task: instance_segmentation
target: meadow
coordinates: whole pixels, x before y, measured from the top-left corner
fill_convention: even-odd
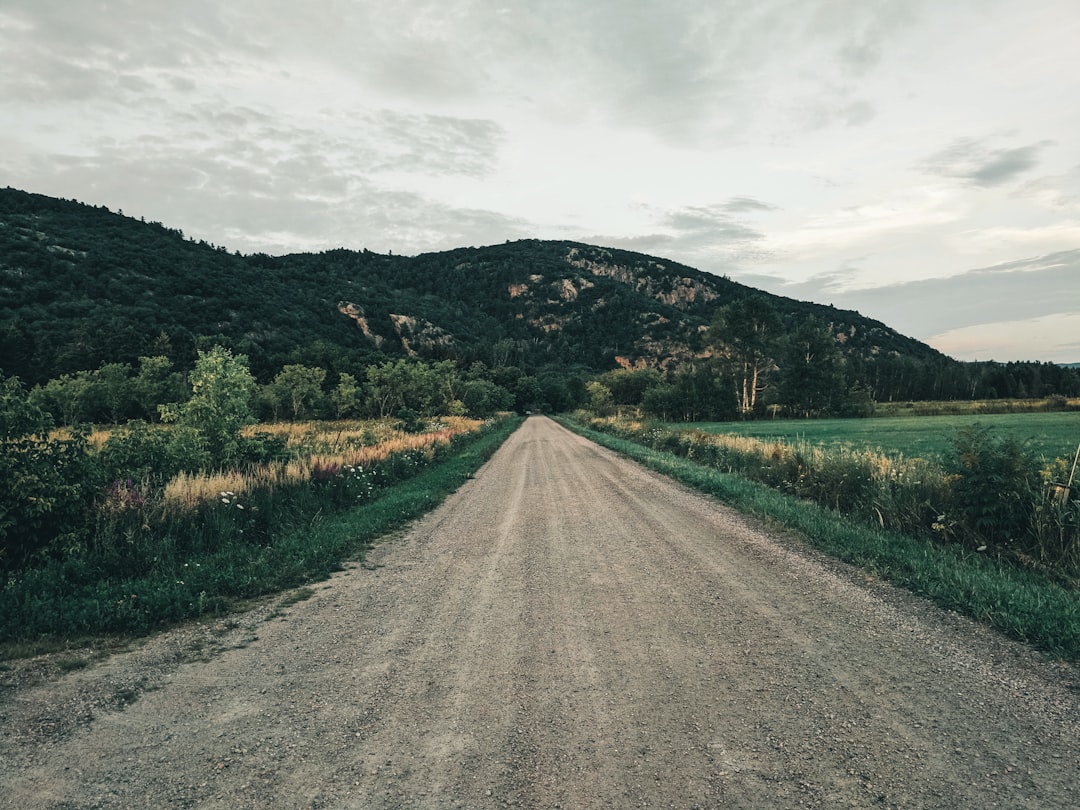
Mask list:
[[[948,453],[960,430],[973,426],[988,429],[998,436],[1009,437],[1021,442],[1046,461],[1073,456],[1080,441],[1080,410],[1042,413],[968,413],[943,415],[874,417],[859,419],[792,420],[788,419],[714,423],[668,424],[671,429],[697,430],[707,433],[747,437],[767,442],[780,441],[789,444],[805,442],[819,447],[877,451],[886,455],[940,460]]]

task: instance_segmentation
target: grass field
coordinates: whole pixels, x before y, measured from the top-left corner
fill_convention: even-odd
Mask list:
[[[767,441],[777,440],[789,443],[804,441],[817,446],[876,450],[890,456],[940,458],[949,448],[959,429],[971,425],[987,427],[999,436],[1012,436],[1029,444],[1036,453],[1048,460],[1059,458],[1072,459],[1080,439],[1080,412],[1055,412],[1051,413],[1032,413],[871,418],[865,419],[765,420],[749,422],[701,423],[673,423],[667,426],[674,430],[697,429],[708,433],[738,435]]]

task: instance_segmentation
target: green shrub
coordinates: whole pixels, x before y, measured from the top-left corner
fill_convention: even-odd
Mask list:
[[[960,430],[953,444],[952,453],[945,458],[945,469],[953,478],[947,515],[951,526],[967,544],[978,547],[989,546],[1000,550],[1011,547],[1029,549],[1034,541],[1033,524],[1036,504],[1041,497],[1040,464],[1020,441],[1012,437],[997,437],[988,428],[972,426]]]
[[[18,378],[0,379],[0,570],[14,568],[36,559],[67,553],[82,546],[87,536],[89,511],[101,482],[100,470],[93,460],[85,433],[76,430],[67,438],[50,437],[51,416],[30,402]]]

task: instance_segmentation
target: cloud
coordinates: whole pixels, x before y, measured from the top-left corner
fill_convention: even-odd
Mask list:
[[[373,151],[386,153],[375,161],[372,170],[389,169],[432,174],[456,174],[480,177],[490,173],[504,137],[504,128],[489,120],[456,118],[438,115],[405,113],[391,110],[380,111],[363,116],[374,131],[372,142],[379,144]]]
[[[1013,195],[1017,199],[1031,201],[1042,207],[1050,210],[1080,213],[1080,165],[1063,174],[1046,176],[1031,180],[1016,190]]]
[[[948,330],[928,337],[926,341],[950,356],[967,360],[996,360],[1000,362],[1031,360],[1047,362],[1070,363],[1080,362],[1080,313],[1064,312],[1025,319],[1009,320]]]
[[[830,302],[839,307],[855,310],[886,323],[901,332],[923,340],[954,330],[1029,319],[1063,311],[1063,307],[1075,309],[1074,302],[1080,301],[1080,249],[1073,249],[973,270],[949,277],[899,283],[865,289],[845,289],[852,268],[845,268],[796,284],[784,284],[768,277],[756,277],[771,291],[807,300]],[[750,284],[745,275],[737,279]]]
[[[1045,140],[1024,146],[1009,148],[989,148],[985,139],[962,138],[955,141],[943,150],[927,158],[921,165],[923,171],[930,174],[964,180],[971,185],[989,187],[1001,185],[1014,179],[1038,165],[1040,153],[1048,147],[1054,145],[1053,141]]]
[[[729,213],[738,213],[767,212],[777,210],[777,206],[749,197],[734,197],[719,206],[720,210]]]
[[[748,263],[760,260],[767,255],[764,233],[732,215],[731,211],[764,212],[774,210],[774,206],[751,198],[732,198],[725,202],[712,205],[683,207],[672,209],[648,209],[652,215],[652,224],[656,229],[637,234],[605,235],[585,235],[575,232],[573,239],[640,252],[677,261],[708,272],[727,274]]]

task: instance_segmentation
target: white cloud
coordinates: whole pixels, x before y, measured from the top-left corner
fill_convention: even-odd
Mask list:
[[[1080,355],[1080,312],[1062,312],[1021,320],[1012,320],[981,324],[949,330],[929,337],[928,342],[950,356],[966,360],[996,360],[1000,362],[1037,359],[1047,362],[1076,362]]]
[[[961,255],[984,256],[993,255],[1001,259],[1013,259],[1029,255],[1034,250],[1067,250],[1080,246],[1080,220],[1071,220],[1033,227],[992,227],[961,231],[950,237],[948,241],[955,252]]]

